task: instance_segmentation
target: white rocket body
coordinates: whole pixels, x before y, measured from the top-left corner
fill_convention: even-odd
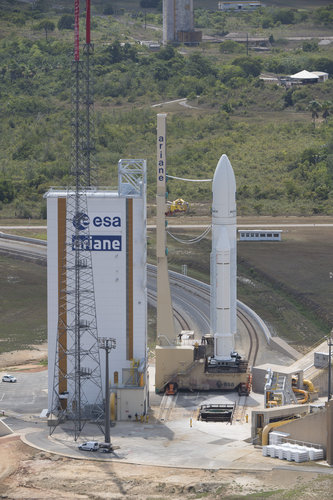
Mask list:
[[[227,156],[222,155],[217,165],[214,175],[212,186],[213,195],[212,214],[212,247],[210,267],[211,277],[211,332],[214,336],[214,357],[217,361],[230,360],[231,354],[234,350],[234,336],[237,330],[236,289],[237,270],[236,253],[236,184],[233,169]]]

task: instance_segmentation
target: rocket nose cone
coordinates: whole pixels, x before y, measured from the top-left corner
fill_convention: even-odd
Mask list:
[[[232,187],[236,187],[234,172],[231,164],[229,160],[227,155],[223,154],[220,158],[217,165],[214,175],[213,182],[213,186],[217,184],[226,183]]]
[[[222,217],[230,217],[236,215],[236,203],[235,199],[236,189],[236,185],[234,173],[232,166],[226,154],[223,154],[219,160],[214,174],[212,186],[213,196],[213,216]]]

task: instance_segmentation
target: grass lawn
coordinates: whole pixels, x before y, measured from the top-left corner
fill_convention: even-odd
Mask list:
[[[39,344],[46,341],[47,333],[46,323],[47,313],[46,280],[46,267],[32,263],[4,257],[0,255],[0,301],[1,305],[0,340],[0,353],[20,349],[27,349],[29,346]]]

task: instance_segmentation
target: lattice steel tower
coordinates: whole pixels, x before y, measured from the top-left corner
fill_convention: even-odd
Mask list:
[[[84,46],[84,61],[79,60],[79,0],[75,0],[75,28],[74,59],[72,66],[72,113],[71,117],[72,137],[71,172],[73,179],[73,187],[67,189],[66,204],[66,225],[63,237],[63,252],[58,295],[58,321],[56,354],[52,401],[52,413],[55,417],[54,424],[50,426],[50,434],[54,431],[57,424],[65,419],[73,423],[74,440],[78,437],[86,421],[91,420],[101,424],[104,412],[99,350],[93,273],[91,252],[88,251],[90,238],[88,216],[87,196],[92,189],[91,185],[94,177],[93,162],[94,149],[92,115],[93,103],[91,72],[91,57],[93,53],[93,46],[90,40],[90,0],[86,0],[86,42]]]

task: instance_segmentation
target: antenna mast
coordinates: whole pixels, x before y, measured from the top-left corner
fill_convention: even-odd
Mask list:
[[[90,76],[90,56],[92,52],[92,45],[90,41],[90,0],[86,0],[86,43],[84,47],[85,63],[80,61],[79,40],[79,0],[75,0],[74,51],[74,60],[72,64],[72,147],[71,170],[75,186],[67,189],[66,206],[66,225],[63,237],[64,243],[61,271],[59,278],[58,330],[52,404],[52,414],[57,417],[50,429],[50,434],[63,419],[71,420],[74,425],[74,437],[76,441],[88,419],[100,423],[104,414],[96,312],[94,285],[91,253],[89,249],[89,225],[84,223],[88,217],[87,191],[91,190],[91,155],[93,148],[91,140],[91,111],[93,103]]]

